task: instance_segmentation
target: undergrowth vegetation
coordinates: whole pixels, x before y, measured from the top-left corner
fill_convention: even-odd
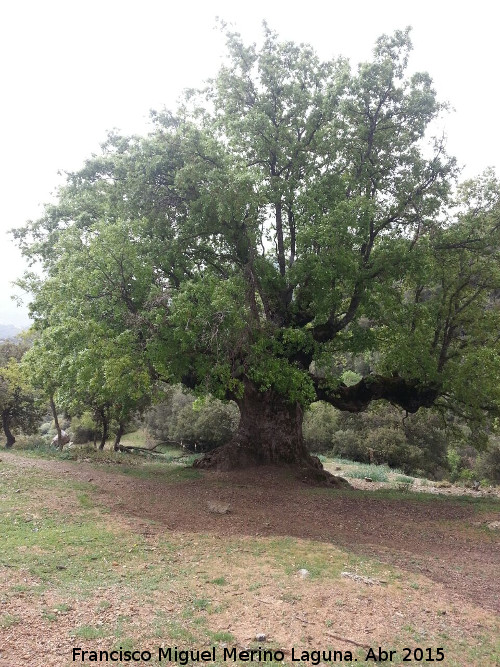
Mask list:
[[[323,402],[313,403],[306,412],[303,427],[305,441],[310,451],[330,459],[337,457],[369,466],[358,470],[357,477],[370,477],[377,481],[386,481],[388,472],[434,480],[448,479],[453,483],[469,485],[478,480],[483,484],[500,484],[500,440],[493,425],[488,438],[478,444],[466,426],[454,420],[446,420],[431,411],[420,411],[414,415],[406,415],[400,410],[383,401],[358,414],[343,413]],[[121,446],[135,450],[129,465],[134,465],[143,458],[186,463],[192,463],[199,454],[213,449],[228,441],[234,433],[238,422],[238,410],[235,404],[209,398],[200,401],[180,386],[164,388],[162,401],[146,412],[143,418],[131,421],[121,439]],[[112,442],[98,454],[92,441],[98,429],[89,412],[69,420],[60,417],[61,426],[68,432],[75,447],[65,447],[59,456],[71,460],[91,457],[95,461],[124,463],[124,452],[112,452]],[[56,433],[53,421],[44,421],[36,435],[18,437],[16,448],[41,453],[45,456],[56,456],[55,450],[51,443]]]

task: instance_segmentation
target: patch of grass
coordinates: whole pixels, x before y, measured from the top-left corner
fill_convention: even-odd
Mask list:
[[[180,643],[191,643],[194,645],[197,641],[197,637],[187,625],[175,620],[170,620],[164,628],[164,636],[169,637],[172,641]]]
[[[202,611],[207,610],[210,604],[210,600],[206,598],[195,598],[191,601],[192,607],[196,610]]]
[[[368,477],[375,482],[387,482],[389,479],[389,475],[392,471],[386,466],[357,463],[354,468],[343,473],[344,477],[363,479]]]
[[[19,616],[10,614],[4,614],[0,616],[0,628],[5,629],[9,628],[18,624],[21,622],[21,618]]]
[[[39,578],[41,582],[58,582],[69,587],[86,585],[95,586],[97,570],[100,583],[112,583],[121,579],[120,573],[115,565],[115,556],[120,547],[126,549],[124,541],[120,536],[99,524],[90,517],[76,521],[62,520],[47,513],[35,521],[26,522],[22,514],[12,512],[0,517],[0,532],[6,536],[6,562],[12,567],[27,569],[31,575]]]
[[[105,626],[100,626],[82,625],[74,629],[71,633],[70,633],[72,637],[90,640],[97,639],[105,637],[109,634]]]
[[[119,636],[117,641],[112,649],[113,650],[118,651],[122,650],[123,652],[128,651],[133,651],[137,646],[136,642],[133,638],[129,637],[125,637],[121,638]]]
[[[86,493],[79,493],[78,495],[77,493],[77,498],[82,508],[90,508],[94,506],[94,503],[91,497]]]
[[[54,611],[44,610],[42,614],[42,618],[50,622],[54,622],[58,619],[58,614]]]
[[[235,641],[235,637],[233,636],[231,632],[225,631],[219,631],[217,632],[210,633],[211,640],[214,642],[218,642],[231,643]]]
[[[415,480],[413,477],[411,477],[404,475],[398,475],[395,477],[395,481],[400,483],[409,484],[413,484]]]
[[[225,577],[218,577],[214,579],[213,579],[208,583],[210,583],[221,586],[225,586],[228,583]]]
[[[262,588],[263,584],[260,582],[254,582],[248,587],[248,591],[251,592],[253,592]]]
[[[108,609],[112,606],[110,602],[106,600],[102,600],[98,605],[97,607],[97,611],[104,611]]]
[[[437,494],[429,492],[419,492],[411,494],[411,502],[430,504],[453,504],[469,506],[479,513],[483,512],[488,513],[500,511],[500,500],[494,496],[451,495]],[[392,500],[399,502],[401,501],[401,492],[397,489],[389,486],[372,490],[315,488],[307,489],[307,493],[343,496],[350,498],[362,498],[372,500],[375,509],[377,500]]]

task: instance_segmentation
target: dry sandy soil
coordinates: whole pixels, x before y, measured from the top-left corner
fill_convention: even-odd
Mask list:
[[[232,604],[225,617],[219,615],[219,620],[244,646],[254,637],[259,626],[281,646],[289,645],[298,637],[310,646],[319,645],[327,635],[341,648],[369,646],[394,632],[397,625],[412,622],[424,630],[444,623],[448,633],[459,638],[475,628],[487,628],[500,609],[500,532],[493,527],[500,518],[499,512],[478,515],[471,503],[427,502],[405,494],[397,498],[384,498],[374,494],[328,491],[306,486],[285,471],[271,469],[226,473],[202,472],[203,478],[166,485],[161,479],[141,478],[83,462],[78,463],[36,459],[2,453],[2,460],[18,468],[36,468],[51,476],[92,483],[99,505],[109,509],[109,521],[144,534],[153,546],[164,535],[204,536],[206,553],[193,555],[194,566],[203,561],[203,573],[216,573],[217,551],[225,538],[239,539],[243,545],[254,539],[284,537],[299,538],[305,551],[312,542],[332,546],[400,568],[413,581],[421,581],[426,593],[419,598],[418,590],[389,594],[385,588],[347,577],[336,591],[336,599],[350,599],[349,610],[343,609],[341,603],[332,611],[332,597],[323,584],[296,576],[295,585],[303,592],[294,602],[294,590],[278,599],[271,585],[262,585],[257,595],[248,593],[248,574],[253,566],[250,550],[240,549],[237,568],[230,572]],[[62,618],[60,623],[42,628],[47,646],[52,642],[61,647],[66,621]],[[47,648],[47,659],[20,661],[34,666],[67,664],[56,660]],[[102,598],[113,602],[112,614],[119,613],[119,596],[111,591],[102,591]],[[20,599],[12,612],[30,617],[29,601]],[[17,628],[17,642],[22,641],[28,646],[33,632]],[[0,665],[17,667],[3,652]],[[327,631],[328,621],[334,614],[336,627]],[[361,607],[362,613],[352,614],[356,606]],[[80,621],[90,622],[82,612]],[[13,641],[14,629],[6,638]],[[56,600],[46,600],[44,604],[55,604]]]

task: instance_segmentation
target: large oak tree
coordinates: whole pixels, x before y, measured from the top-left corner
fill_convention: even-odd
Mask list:
[[[110,135],[100,154],[89,159],[81,171],[69,175],[56,204],[47,207],[44,217],[15,232],[27,256],[42,263],[46,275],[42,281],[27,276],[23,283],[34,293],[32,311],[40,329],[93,321],[111,337],[121,337],[154,377],[237,402],[242,418],[232,442],[204,458],[200,465],[226,467],[272,463],[316,465],[302,443],[302,414],[309,403],[321,399],[343,410],[362,411],[375,399],[386,399],[410,412],[439,403],[474,418],[497,408],[499,398],[498,315],[494,293],[499,287],[499,186],[491,173],[453,190],[457,170],[441,139],[429,136],[429,128],[442,111],[428,74],[406,75],[411,43],[407,31],[378,39],[372,60],[352,71],[344,59],[322,63],[311,47],[282,41],[265,26],[263,46],[245,45],[238,34],[227,32],[228,62],[202,91],[191,91],[175,115],[166,111],[153,114],[154,128],[146,138]],[[348,387],[342,373],[356,357],[370,354],[371,367],[364,378]]]

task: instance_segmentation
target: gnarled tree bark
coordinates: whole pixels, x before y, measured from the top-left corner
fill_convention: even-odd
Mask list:
[[[391,376],[370,375],[351,386],[341,385],[334,390],[322,389],[320,380],[315,380],[317,399],[331,403],[337,409],[353,412],[363,412],[373,400],[384,399],[404,409],[409,413],[415,413],[421,407],[431,407],[439,396],[439,386],[434,384],[425,385],[413,380],[408,380],[397,375]]]
[[[287,402],[284,397],[272,390],[261,392],[248,379],[244,385],[243,396],[234,398],[240,410],[240,421],[237,431],[229,443],[210,452],[195,462],[195,467],[225,470],[263,465],[289,465],[298,469],[311,481],[348,486],[347,482],[324,471],[319,460],[308,452],[302,435],[303,409],[299,403]],[[414,414],[420,407],[431,407],[440,393],[436,385],[422,385],[415,381],[407,380],[398,376],[382,376],[376,375],[364,378],[353,386],[342,385],[333,391],[321,387],[321,380],[315,379],[317,399],[326,401],[343,411],[360,412],[366,409],[373,400],[385,399]]]
[[[240,411],[240,421],[237,431],[229,443],[210,452],[194,463],[195,467],[225,470],[265,465],[289,465],[295,468],[304,481],[327,483],[336,486],[349,486],[345,481],[324,471],[319,460],[307,451],[302,434],[303,408],[299,403],[286,402],[284,398],[272,390],[260,393],[253,383],[246,381],[243,396],[235,399]]]

